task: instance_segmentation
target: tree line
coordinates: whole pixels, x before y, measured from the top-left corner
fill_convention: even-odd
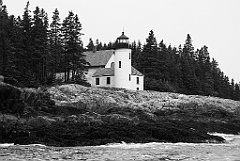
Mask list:
[[[7,7],[3,5],[2,0],[0,2],[0,75],[3,75],[10,82],[21,86],[36,87],[50,83],[56,82],[56,73],[63,73],[65,82],[85,83],[84,76],[84,71],[87,64],[82,53],[87,50],[92,51],[114,49],[115,43],[109,42],[108,44],[100,42],[97,38],[95,44],[90,37],[88,45],[85,48],[81,39],[81,34],[82,26],[78,16],[71,11],[69,12],[67,17],[61,22],[59,15],[59,11],[55,9],[50,23],[46,12],[38,7],[33,11],[33,15],[30,14],[29,3],[27,3],[22,16],[16,17],[13,15],[8,16]],[[162,41],[158,43],[151,29],[144,45],[143,43],[134,41],[129,45],[132,50],[132,62],[133,66],[145,75],[144,89],[151,90],[173,92],[177,92],[187,94],[195,94],[219,97],[240,100],[240,93],[239,84],[235,83],[233,79],[230,80],[220,69],[216,60],[210,58],[207,45],[195,50],[192,44],[192,37],[188,34],[184,45],[177,48],[170,45],[168,46]]]
[[[52,19],[50,25],[47,13],[38,7],[33,11],[33,15],[30,14],[29,6],[29,2],[27,3],[22,17],[8,16],[7,7],[3,5],[2,0],[0,0],[0,38],[1,36],[0,45],[0,74],[10,81],[23,86],[34,86],[34,87],[54,81],[56,73],[64,73],[64,78],[66,82],[71,81],[82,81],[83,69],[87,63],[83,57],[83,44],[81,40],[81,34],[82,26],[77,15],[70,11],[67,17],[61,23],[59,16],[59,11],[56,9],[53,13]]]
[[[159,91],[176,92],[188,94],[199,95],[215,96],[229,99],[240,100],[240,93],[239,84],[234,82],[234,79],[229,80],[228,76],[225,75],[218,66],[218,62],[214,59],[211,59],[208,51],[208,47],[204,46],[199,49],[195,50],[192,44],[192,38],[188,33],[184,46],[179,45],[178,49],[170,45],[168,46],[162,41],[158,44],[154,35],[154,32],[151,30],[145,44],[144,43],[143,47],[139,41],[137,45],[134,41],[131,46],[133,53],[133,65],[145,75],[145,89],[150,89]]]
[[[130,47],[132,50],[132,65],[137,69],[145,75],[144,84],[144,89],[149,90],[161,91],[170,92],[177,92],[187,94],[199,95],[214,96],[236,100],[240,100],[240,90],[239,83],[235,83],[233,79],[229,80],[228,76],[225,75],[218,66],[218,62],[213,58],[211,60],[207,45],[202,47],[202,48],[195,50],[192,44],[192,38],[188,33],[184,46],[181,45],[177,48],[170,45],[168,46],[162,41],[158,44],[153,32],[151,29],[144,45],[140,41],[131,43]],[[87,50],[91,51],[111,49],[114,49],[115,43],[111,43],[102,45],[97,38],[95,45],[91,37],[87,46]]]

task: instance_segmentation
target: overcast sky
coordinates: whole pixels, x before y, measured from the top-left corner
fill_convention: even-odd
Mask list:
[[[158,43],[163,39],[166,45],[170,45],[177,47],[185,42],[187,34],[191,35],[195,49],[200,48],[204,45],[208,46],[209,50],[210,56],[218,61],[220,69],[231,79],[233,78],[235,82],[240,82],[240,0],[30,0],[30,10],[34,10],[37,5],[48,13],[50,22],[54,9],[58,8],[62,21],[68,14],[69,10],[78,15],[83,28],[82,32],[85,34],[82,38],[85,47],[88,43],[91,37],[94,41],[98,39],[102,42],[108,43],[110,41],[114,41],[120,35],[124,28],[125,33],[130,39],[130,41],[136,40],[145,43],[147,37],[150,30],[153,30],[157,39]],[[17,15],[23,15],[24,8],[28,0],[2,0],[7,7],[9,14]]]

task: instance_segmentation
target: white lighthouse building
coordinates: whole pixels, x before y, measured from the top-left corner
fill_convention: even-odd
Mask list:
[[[85,52],[86,59],[89,63],[89,66],[87,67],[88,71],[86,75],[87,80],[92,86],[97,87],[109,87],[124,88],[134,90],[143,90],[144,84],[144,75],[134,68],[131,64],[132,56],[131,50],[129,47],[128,37],[124,35],[124,32],[122,32],[122,35],[117,38],[116,42],[116,46],[115,50],[103,50],[94,52],[92,51]]]

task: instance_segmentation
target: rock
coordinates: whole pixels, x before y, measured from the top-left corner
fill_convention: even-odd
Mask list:
[[[16,116],[8,114],[3,114],[5,115],[1,114],[0,117],[0,122],[11,123],[15,123],[19,120],[18,119]]]
[[[78,121],[78,117],[75,115],[70,115],[72,116],[68,116],[66,119],[67,122],[72,123],[77,123]]]
[[[38,128],[47,126],[51,125],[52,122],[55,122],[51,119],[47,119],[46,117],[40,116],[35,117],[37,118],[32,118],[28,120],[27,124],[35,128]]]
[[[130,123],[133,121],[131,119],[122,115],[116,114],[113,114],[105,116],[105,118],[103,120],[108,123],[112,124],[125,123]]]
[[[58,122],[64,122],[66,120],[62,117],[55,117],[51,118]]]

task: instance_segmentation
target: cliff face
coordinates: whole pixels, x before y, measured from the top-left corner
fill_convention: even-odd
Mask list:
[[[1,83],[0,88],[1,110],[3,114],[0,116],[1,128],[3,134],[0,139],[0,142],[7,142],[12,141],[23,144],[34,143],[40,143],[57,146],[99,145],[114,142],[153,142],[220,142],[224,140],[219,137],[209,135],[208,132],[232,133],[236,134],[240,132],[240,102],[212,97],[202,96],[185,95],[176,93],[168,93],[149,91],[132,91],[123,89],[107,88],[93,88],[72,84],[58,86],[41,89],[21,89]]]

